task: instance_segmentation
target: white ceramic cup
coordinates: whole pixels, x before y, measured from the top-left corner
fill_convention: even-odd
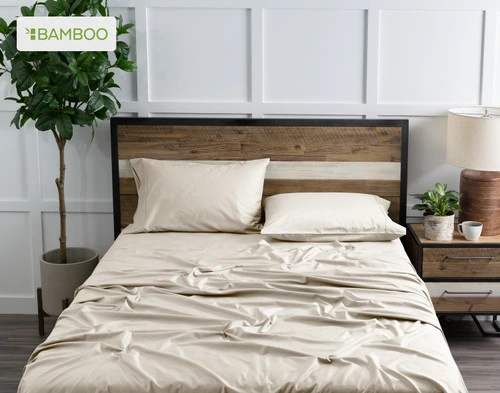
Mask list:
[[[478,240],[480,236],[482,231],[483,225],[481,222],[473,221],[465,221],[463,222],[458,224],[457,228],[460,233],[464,236],[466,240],[472,240],[470,241]]]

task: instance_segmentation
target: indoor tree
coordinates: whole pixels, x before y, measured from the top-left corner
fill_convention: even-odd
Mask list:
[[[30,120],[35,121],[35,128],[40,131],[49,131],[53,136],[59,150],[59,175],[55,181],[58,191],[60,222],[60,263],[67,263],[65,187],[65,145],[73,137],[74,125],[91,128],[93,137],[98,120],[106,120],[117,113],[120,103],[111,89],[120,88],[114,81],[114,69],[129,72],[136,71],[136,64],[129,60],[130,47],[127,43],[120,40],[120,36],[128,34],[134,24],[124,24],[120,16],[117,21],[117,42],[114,54],[100,51],[70,52],[25,52],[17,50],[16,31],[16,19],[9,24],[0,17],[0,76],[8,73],[18,96],[6,98],[20,104],[11,123],[19,129]],[[48,0],[21,7],[22,16],[34,16],[41,13],[49,16],[109,16],[108,0]]]

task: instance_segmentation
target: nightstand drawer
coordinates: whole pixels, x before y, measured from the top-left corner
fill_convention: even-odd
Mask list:
[[[427,247],[423,249],[422,264],[422,278],[496,278],[500,277],[500,248],[429,248]]]
[[[495,313],[500,312],[500,282],[462,283],[453,282],[443,283],[428,283],[426,284],[432,299],[436,312],[480,313],[485,312]]]

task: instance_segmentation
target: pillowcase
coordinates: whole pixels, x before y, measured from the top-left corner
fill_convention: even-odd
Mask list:
[[[261,229],[261,206],[264,178],[269,159],[262,159],[250,161],[238,161],[227,164],[212,164],[183,161],[165,161],[139,158],[130,160],[134,174],[139,197],[137,209],[132,224],[125,228],[124,233],[131,233],[165,231],[206,232],[231,232],[242,233]]]
[[[288,194],[279,194],[266,198],[264,202],[266,219],[261,233],[280,240],[297,241],[327,242],[334,241],[380,241],[396,239],[406,234],[405,228],[393,222],[387,214],[390,202],[375,195],[352,193],[290,193]]]

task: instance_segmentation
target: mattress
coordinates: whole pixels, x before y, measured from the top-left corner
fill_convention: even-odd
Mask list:
[[[292,243],[276,241],[261,235],[179,233],[120,235],[93,274],[78,291],[74,301],[61,315],[52,333],[33,353],[27,365],[19,387],[19,393],[97,392],[124,393],[155,392],[207,393],[322,392],[446,392],[461,393],[467,390],[440,327],[425,286],[412,267],[399,240],[389,242],[329,243]]]

